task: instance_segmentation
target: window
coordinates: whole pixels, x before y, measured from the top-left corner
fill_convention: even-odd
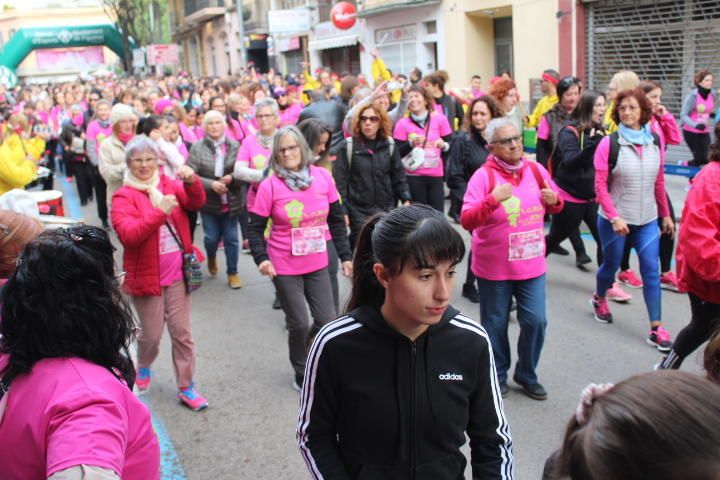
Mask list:
[[[385,62],[387,67],[394,74],[402,73],[407,75],[416,65],[416,43],[402,43],[379,47],[378,49],[382,58]]]

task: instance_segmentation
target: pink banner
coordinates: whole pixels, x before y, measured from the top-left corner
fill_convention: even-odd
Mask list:
[[[37,65],[39,70],[87,70],[105,64],[104,51],[102,46],[94,46],[92,47],[87,47],[64,49],[39,49],[35,51]]]

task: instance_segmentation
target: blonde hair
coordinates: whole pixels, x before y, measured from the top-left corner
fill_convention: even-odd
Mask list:
[[[632,90],[638,87],[640,80],[638,76],[633,71],[627,70],[623,70],[616,73],[612,78],[609,85],[614,85],[617,92],[620,92],[626,90]]]

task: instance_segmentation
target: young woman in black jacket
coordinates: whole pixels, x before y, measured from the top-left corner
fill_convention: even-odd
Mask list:
[[[477,169],[484,164],[489,154],[486,140],[484,136],[484,131],[489,121],[504,116],[496,100],[487,95],[474,99],[469,108],[469,114],[465,116],[463,130],[455,136],[451,145],[447,168],[447,184],[453,196],[459,201],[459,212],[462,208],[462,203],[467,187],[467,183]],[[479,303],[479,296],[476,286],[475,277],[471,269],[471,251],[468,256],[466,278],[462,291],[462,295],[474,303]]]
[[[370,104],[358,110],[351,124],[352,137],[343,142],[337,152],[337,158],[333,165],[333,175],[347,215],[349,219],[351,247],[355,245],[359,232],[367,218],[377,212],[394,208],[398,199],[404,204],[409,204],[411,198],[399,151],[392,137],[392,123],[387,113],[376,104]]]
[[[461,314],[449,304],[454,284],[455,268],[466,252],[462,238],[441,213],[425,205],[413,205],[374,215],[360,233],[353,265],[353,288],[347,314],[321,329],[310,348],[297,427],[297,441],[312,478],[394,480],[402,477],[417,480],[456,480],[463,477],[467,461],[460,449],[469,436],[473,480],[514,479],[512,443],[487,334],[479,324]]]

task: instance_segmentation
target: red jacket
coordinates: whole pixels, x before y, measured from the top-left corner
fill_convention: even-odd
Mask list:
[[[158,296],[162,293],[160,287],[159,248],[159,229],[168,221],[174,226],[187,253],[192,252],[193,248],[190,236],[189,221],[183,209],[193,211],[199,210],[207,199],[199,177],[195,176],[195,183],[189,184],[171,179],[161,174],[158,189],[164,194],[175,194],[181,208],[175,208],[168,216],[160,209],[152,206],[148,194],[127,186],[122,187],[112,196],[111,216],[112,224],[124,248],[123,265],[126,272],[123,289],[129,294],[135,296]]]
[[[677,261],[677,272],[681,291],[689,292],[711,303],[720,304],[720,162],[710,161],[694,179],[683,210],[676,255]]]

